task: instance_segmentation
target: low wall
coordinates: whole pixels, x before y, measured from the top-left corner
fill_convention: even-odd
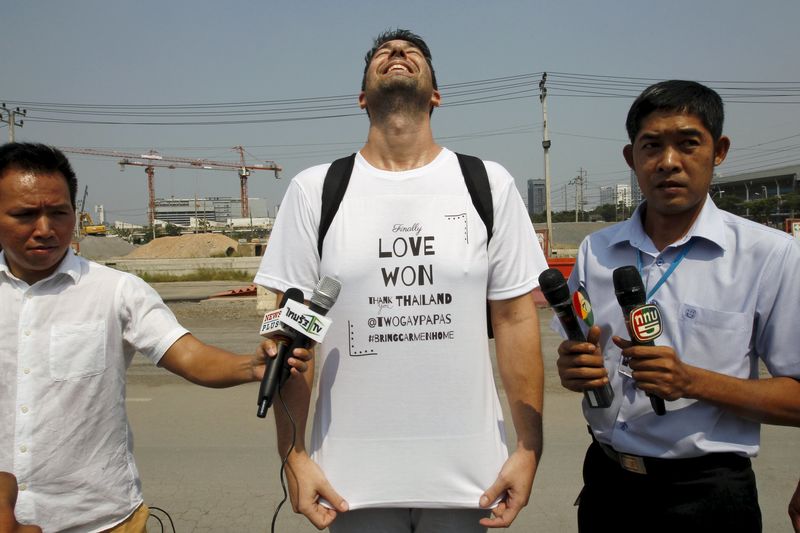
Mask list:
[[[170,259],[129,259],[123,258],[98,261],[118,270],[134,273],[161,274],[183,275],[191,273],[200,269],[239,270],[255,275],[260,264],[262,257],[226,257],[222,258],[192,258]]]

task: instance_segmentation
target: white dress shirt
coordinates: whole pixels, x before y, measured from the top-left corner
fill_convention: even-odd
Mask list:
[[[582,242],[569,284],[572,291],[583,285],[590,297],[595,323],[602,328],[601,345],[615,397],[609,409],[591,409],[584,401],[584,413],[597,439],[624,453],[667,458],[693,457],[713,452],[733,452],[753,457],[759,449],[759,425],[709,403],[685,398],[666,402],[667,414],[656,416],[645,393],[635,387],[632,379],[619,374],[620,351],[611,340],[612,335],[629,338],[613,288],[612,271],[623,265],[637,265],[637,254],[641,257],[643,281],[648,291],[653,289],[687,244],[693,243],[690,251],[651,299],[660,307],[664,332],[654,343],[673,347],[681,360],[691,365],[745,379],[758,379],[760,358],[772,375],[800,378],[800,329],[796,323],[800,305],[800,244],[789,235],[718,209],[708,197],[698,218],[685,237],[659,252],[642,227],[640,206],[629,220],[592,234]]]
[[[12,275],[0,251],[0,419],[0,470],[15,473],[20,489],[16,510],[20,522],[38,524],[46,531],[102,531],[122,521],[142,503],[141,487],[133,456],[133,444],[125,407],[126,371],[137,349],[156,364],[174,342],[186,333],[155,291],[139,278],[78,258],[70,249],[55,274],[30,286]]]

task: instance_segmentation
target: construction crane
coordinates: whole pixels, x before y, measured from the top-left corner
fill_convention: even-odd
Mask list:
[[[148,220],[151,227],[155,224],[155,168],[217,170],[237,170],[240,178],[240,190],[243,218],[249,217],[249,206],[247,188],[247,180],[252,170],[269,170],[274,171],[275,177],[279,179],[279,172],[283,169],[273,161],[267,161],[263,164],[245,164],[243,147],[239,146],[232,148],[240,153],[240,163],[216,161],[205,159],[197,159],[162,155],[153,149],[145,154],[126,153],[117,151],[85,148],[60,147],[62,152],[118,158],[118,163],[123,171],[125,166],[136,166],[143,167],[147,176],[148,200]]]

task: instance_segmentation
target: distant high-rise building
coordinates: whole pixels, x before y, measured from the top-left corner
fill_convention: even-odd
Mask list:
[[[638,205],[642,200],[642,195],[639,186],[637,178],[633,170],[630,170],[630,194],[632,205]]]
[[[545,179],[529,179],[527,182],[528,189],[527,194],[527,201],[528,213],[531,215],[543,213],[546,209],[545,188]]]
[[[600,205],[606,205],[610,204],[612,205],[616,203],[614,191],[614,187],[610,186],[601,186],[600,189]]]
[[[608,204],[613,205],[617,205],[621,204],[628,208],[632,205],[631,192],[631,188],[625,184],[617,184],[612,186],[605,186],[600,188],[600,204],[604,205]]]

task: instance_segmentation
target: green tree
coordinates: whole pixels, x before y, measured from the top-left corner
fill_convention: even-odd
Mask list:
[[[167,223],[164,228],[163,234],[167,236],[181,236],[181,228],[173,224]]]
[[[724,195],[713,199],[718,208],[739,215],[744,215],[746,212],[746,202],[740,198],[730,195]]]
[[[601,219],[607,222],[612,222],[617,220],[618,213],[618,209],[612,204],[604,204],[597,207],[589,213],[595,219]]]

